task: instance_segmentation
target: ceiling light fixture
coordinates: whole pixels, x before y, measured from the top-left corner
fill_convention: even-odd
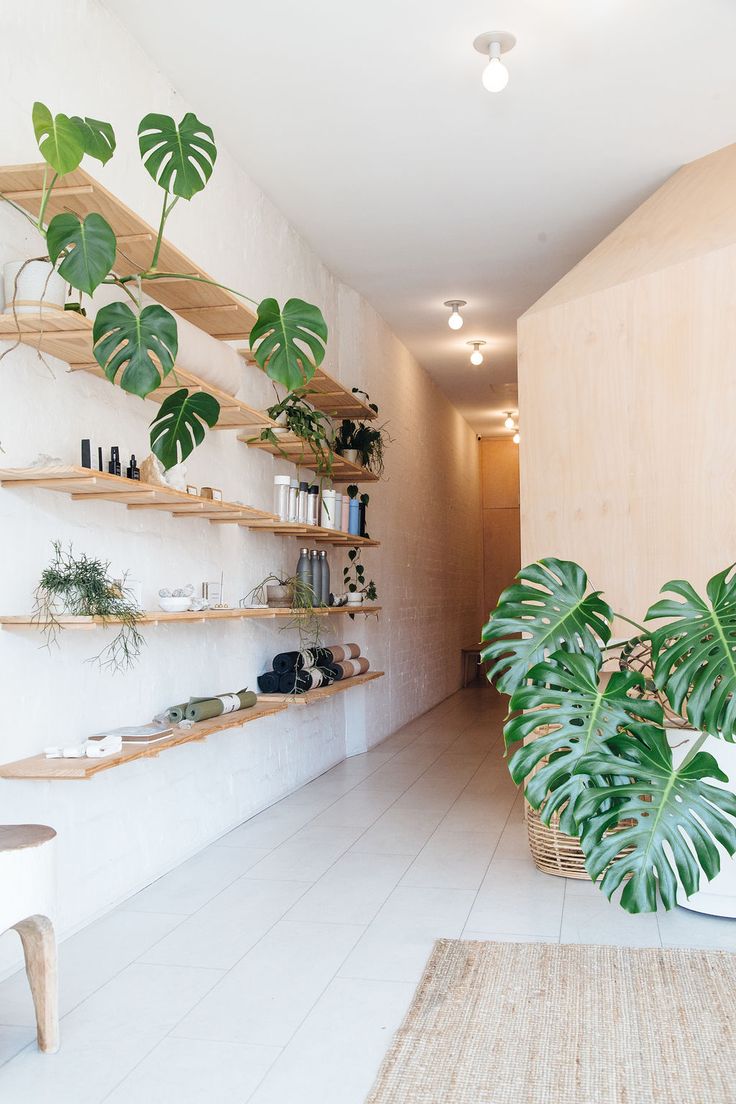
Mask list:
[[[516,43],[515,35],[505,32],[486,32],[476,37],[473,43],[475,50],[490,58],[483,72],[482,77],[483,86],[490,92],[500,92],[506,87],[509,77],[508,70],[501,60],[501,55],[513,49]]]
[[[507,410],[506,417],[504,421],[504,428],[509,430],[515,428],[515,423],[514,418],[511,412]]]
[[[476,341],[468,341],[467,344],[473,347],[473,351],[470,357],[470,363],[475,366],[480,366],[484,360],[483,354],[479,351],[481,346],[485,345],[487,341],[481,340]]]
[[[444,305],[452,310],[448,320],[449,327],[454,330],[458,330],[462,328],[464,320],[460,312],[460,308],[467,305],[467,301],[458,299],[445,301]]]
[[[518,430],[514,433],[512,440],[515,445],[519,445],[520,441],[520,434]]]

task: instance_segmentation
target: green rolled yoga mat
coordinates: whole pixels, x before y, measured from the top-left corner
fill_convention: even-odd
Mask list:
[[[251,691],[244,689],[239,692],[215,696],[208,698],[192,698],[186,706],[186,719],[195,722],[212,719],[223,714],[253,707],[257,701],[257,695]]]
[[[187,706],[187,703],[183,703],[170,707],[167,711],[168,721],[173,724],[177,724],[185,718]]]

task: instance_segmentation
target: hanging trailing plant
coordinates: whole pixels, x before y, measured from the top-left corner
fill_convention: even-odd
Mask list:
[[[376,601],[378,596],[376,585],[373,579],[366,582],[365,571],[360,558],[359,549],[355,547],[348,551],[349,564],[343,568],[343,575],[344,585],[348,593],[360,593],[370,601]]]
[[[43,571],[34,595],[35,600],[33,618],[40,626],[46,638],[47,647],[58,643],[58,637],[64,626],[59,616],[66,615],[100,618],[104,627],[110,624],[119,625],[119,630],[109,645],[93,659],[103,667],[115,671],[127,670],[136,663],[145,641],[139,629],[142,614],[124,585],[120,587],[109,575],[109,563],[83,554],[75,556],[71,545],[65,551],[60,541],[52,541],[53,557],[50,563]]]
[[[330,420],[325,414],[311,406],[306,397],[311,393],[308,389],[298,388],[268,408],[267,412],[270,418],[277,420],[282,419],[285,427],[304,441],[314,458],[315,469],[320,475],[331,476],[335,455],[331,444],[332,429]],[[265,427],[256,439],[273,444],[283,456],[288,459],[289,455],[283,447],[278,434],[272,427]]]
[[[271,378],[292,389],[306,385],[324,358],[328,331],[319,308],[293,297],[282,307],[271,296],[259,303],[240,292],[197,274],[160,271],[158,263],[166,223],[179,199],[190,200],[205,187],[214,169],[217,153],[213,130],[189,111],[178,125],[172,117],[156,113],[145,115],[137,130],[142,163],[163,194],[161,215],[149,266],[131,274],[119,271],[117,239],[105,217],[93,211],[82,219],[72,211],[57,214],[46,224],[46,211],[55,187],[63,177],[77,169],[86,155],[106,164],[115,153],[116,141],[112,125],[94,118],[54,114],[40,101],[33,105],[32,120],[38,147],[46,165],[38,216],[34,217],[5,195],[1,197],[32,222],[46,240],[48,259],[68,284],[80,293],[80,302],[73,307],[82,314],[81,294],[92,295],[102,284],[115,286],[129,299],[105,305],[97,313],[93,327],[94,356],[107,378],[124,390],[143,398],[155,391],[174,368],[178,347],[176,316],[160,305],[144,305],[142,295],[147,282],[163,279],[203,283],[229,291],[256,307],[257,319],[250,336],[250,349],[257,363]],[[169,419],[166,434],[161,432],[160,417],[154,420],[150,445],[165,467],[186,458],[204,437],[204,425],[213,426],[212,413],[219,405],[213,396],[198,411],[188,390],[182,387],[167,399]],[[194,429],[193,413],[197,413],[200,432]]]

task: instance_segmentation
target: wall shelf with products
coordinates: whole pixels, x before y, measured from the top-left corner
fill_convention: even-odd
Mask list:
[[[189,611],[170,613],[159,611],[144,611],[137,624],[155,626],[172,623],[205,623],[211,621],[234,621],[246,619],[264,620],[275,619],[293,619],[303,616],[328,616],[351,614],[378,614],[382,607],[373,603],[337,607],[317,607],[305,609],[248,607],[239,607],[201,611]],[[8,630],[45,630],[54,625],[66,630],[93,630],[103,627],[113,627],[119,623],[117,619],[88,616],[59,615],[52,624],[31,614],[0,616],[0,628]]]
[[[283,430],[275,423],[270,428],[277,428],[278,442],[264,441],[240,434],[238,438],[250,447],[265,451],[277,458],[284,459],[298,466],[303,466],[315,471],[318,462],[308,444],[293,432]],[[347,483],[376,482],[379,477],[368,469],[335,453],[329,478],[334,484]]]
[[[46,221],[63,212],[72,212],[83,218],[94,212],[103,216],[116,234],[118,249],[115,270],[144,270],[149,267],[156,231],[83,169],[79,168],[60,178],[53,190],[46,211]],[[256,316],[241,298],[226,289],[207,283],[163,278],[146,281],[146,294],[183,317],[194,325],[220,340],[247,340]],[[371,419],[376,415],[358,396],[350,392],[322,368],[318,368],[308,386],[313,393],[309,399],[317,408],[332,416]],[[44,163],[0,167],[0,193],[35,217],[39,214],[46,168]],[[156,267],[163,273],[179,272],[209,280],[213,278],[164,238]],[[67,355],[48,352],[67,361]],[[249,351],[244,358],[251,362]],[[94,360],[89,352],[87,362]]]
[[[63,780],[86,780],[103,771],[144,758],[152,758],[171,748],[202,740],[218,732],[244,725],[262,718],[283,712],[288,707],[281,702],[258,701],[255,706],[227,714],[212,720],[194,723],[190,729],[175,729],[170,736],[155,743],[146,745],[132,744],[124,745],[122,752],[102,758],[46,758],[43,754],[0,765],[0,779],[52,781]]]

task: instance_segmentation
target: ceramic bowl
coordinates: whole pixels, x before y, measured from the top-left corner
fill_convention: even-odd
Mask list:
[[[163,597],[159,598],[159,605],[162,611],[169,613],[175,613],[188,611],[190,606],[191,596],[179,596],[175,597],[171,597]]]

